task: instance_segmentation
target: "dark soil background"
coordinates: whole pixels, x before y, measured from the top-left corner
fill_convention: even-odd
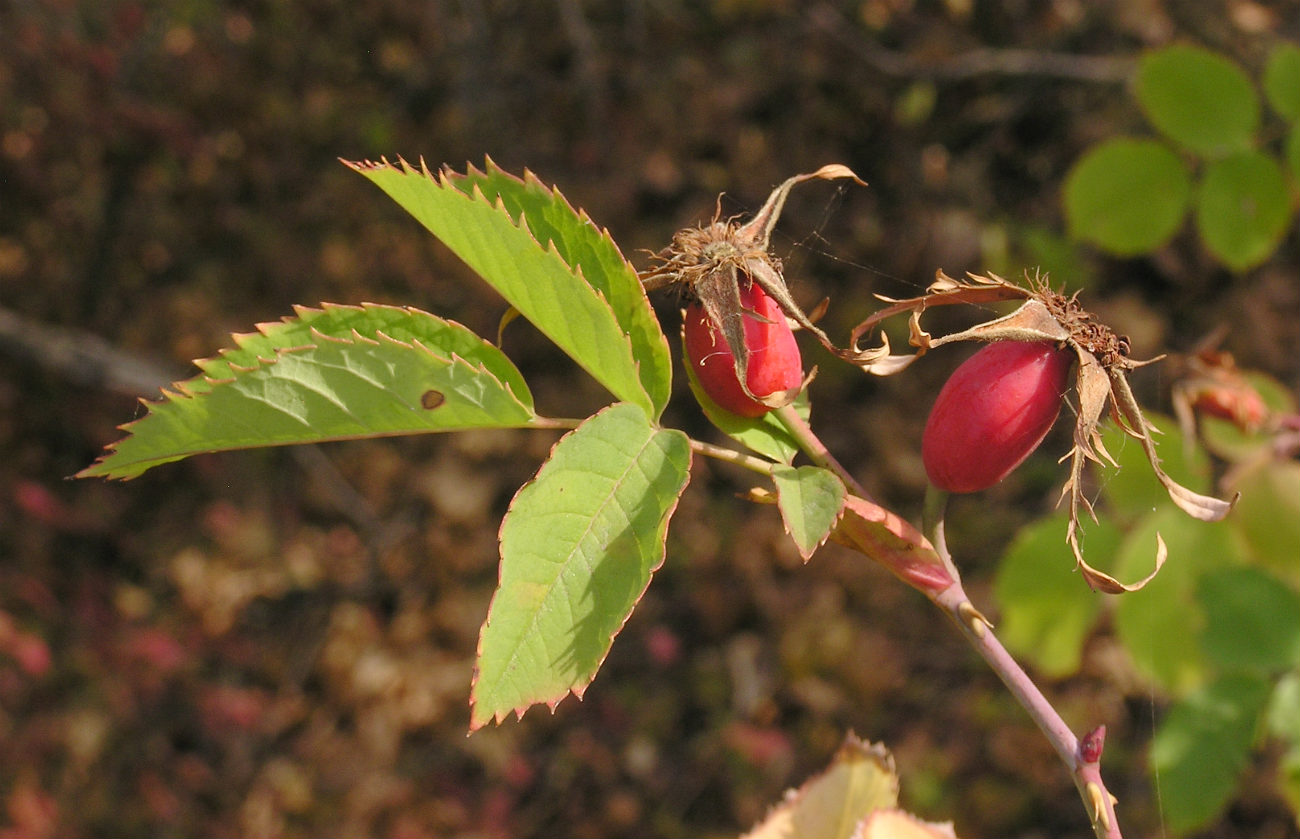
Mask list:
[[[386,197],[336,160],[390,157],[532,169],[607,227],[638,266],[678,228],[723,213],[751,211],[784,177],[842,161],[871,183],[867,189],[815,183],[796,190],[774,245],[797,297],[810,305],[829,294],[828,332],[839,337],[874,307],[870,294],[914,295],[935,273],[1046,267],[1133,342],[1136,356],[1188,350],[1219,325],[1239,362],[1295,385],[1300,377],[1300,290],[1295,229],[1271,261],[1241,276],[1214,265],[1189,229],[1151,258],[1117,262],[1063,240],[1059,188],[1070,163],[1093,141],[1147,129],[1124,85],[1140,50],[1182,39],[1214,47],[1256,72],[1276,37],[1300,38],[1300,3],[973,0],[520,2],[15,0],[0,4],[0,520],[0,818],[3,835],[731,836],[749,827],[783,791],[823,765],[849,729],[894,750],[907,806],[968,836],[1082,836],[1091,833],[1071,780],[1019,707],[934,608],[883,571],[832,545],[803,567],[772,509],[738,502],[747,475],[700,461],[671,528],[667,560],[586,696],[467,737],[469,684],[478,631],[496,580],[496,527],[514,491],[541,464],[554,434],[486,432],[205,456],[158,469],[129,485],[70,480],[140,409],[135,402],[250,327],[319,301],[412,303],[494,335],[503,303]],[[959,354],[939,354],[897,380],[869,379],[809,346],[816,426],[846,465],[895,510],[916,514],[924,485],[918,446],[925,410]],[[1109,725],[1105,771],[1130,834],[1160,835],[1159,799],[1144,768],[1145,747],[1166,703],[1133,680],[1104,632],[1092,640],[1081,675],[1044,686],[1076,730]],[[1059,427],[1042,454],[1004,485],[954,506],[950,538],[982,608],[997,558],[1018,525],[1050,509],[1063,476],[1052,459],[1069,445]],[[524,324],[506,335],[545,412],[570,416],[599,407],[604,395]],[[1298,835],[1264,754],[1212,836]],[[669,422],[715,440],[682,384]],[[1158,370],[1138,380],[1146,404],[1168,411],[1168,378]],[[674,333],[674,304],[656,301]]]

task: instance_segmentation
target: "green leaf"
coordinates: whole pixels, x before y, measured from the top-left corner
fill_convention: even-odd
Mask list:
[[[1100,612],[1104,598],[1089,588],[1076,570],[1074,557],[1063,535],[1066,530],[1067,516],[1063,513],[1031,523],[1018,533],[999,565],[995,585],[995,594],[1000,605],[999,634],[1008,649],[1032,662],[1043,674],[1051,678],[1060,678],[1076,673],[1080,664],[1083,646]],[[1087,528],[1085,545],[1089,556],[1103,557],[1115,554],[1122,536],[1117,528],[1104,519]]]
[[[773,469],[772,475],[776,486],[778,505],[787,531],[791,536],[806,562],[825,541],[838,520],[844,504],[846,489],[841,480],[833,473],[823,468],[812,466],[791,467],[779,466]]]
[[[1191,179],[1186,165],[1171,149],[1158,141],[1118,138],[1096,145],[1074,164],[1067,176],[1063,193],[1064,207],[1071,236],[1122,256],[1130,256],[1154,250],[1166,243],[1180,227],[1191,197]]]
[[[1285,155],[1287,164],[1290,168],[1293,179],[1300,181],[1300,120],[1291,126],[1286,142]]]
[[[623,331],[632,342],[633,353],[640,367],[640,378],[655,407],[657,418],[670,397],[672,360],[666,339],[635,270],[620,251],[607,230],[598,227],[584,211],[575,210],[557,188],[548,188],[527,169],[522,180],[498,168],[489,158],[484,172],[471,168],[466,175],[448,173],[449,182],[469,196],[477,188],[490,202],[500,200],[516,223],[523,218],[534,237],[544,246],[552,246],[567,265],[581,271],[581,276],[608,301]]]
[[[1292,43],[1281,43],[1273,48],[1266,63],[1263,76],[1263,87],[1266,98],[1274,110],[1289,121],[1300,121],[1300,47]]]
[[[1293,671],[1282,676],[1275,684],[1266,713],[1267,729],[1269,734],[1283,741],[1285,749],[1278,766],[1278,781],[1280,789],[1293,808],[1300,808],[1300,672]]]
[[[365,303],[358,306],[322,303],[320,309],[295,305],[294,315],[275,322],[258,324],[258,332],[232,335],[237,347],[221,350],[219,357],[194,362],[205,374],[184,384],[185,391],[192,393],[208,389],[220,381],[234,377],[241,368],[257,367],[280,350],[300,348],[312,344],[320,337],[350,340],[355,334],[372,338],[380,334],[403,343],[419,343],[447,357],[456,356],[475,365],[481,365],[510,389],[521,402],[532,411],[533,403],[527,384],[511,360],[498,349],[462,325],[414,308]]]
[[[1260,118],[1260,102],[1251,80],[1239,66],[1224,56],[1204,48],[1190,45],[1175,45],[1144,54],[1137,70],[1135,95],[1149,121],[1161,132],[1187,149],[1207,157],[1215,157],[1247,149],[1251,146]]]
[[[1196,204],[1196,223],[1210,252],[1231,268],[1242,271],[1267,259],[1276,249],[1288,227],[1292,217],[1291,203],[1285,176],[1279,163],[1270,156],[1259,152],[1246,152],[1209,163],[1199,188]]]
[[[1207,823],[1219,813],[1237,787],[1242,770],[1246,767],[1261,715],[1269,695],[1269,683],[1257,677],[1229,676],[1209,684],[1175,704],[1162,722],[1153,739],[1150,761],[1153,774],[1158,781],[1168,829],[1171,834],[1184,834]]]
[[[1123,521],[1132,521],[1148,512],[1169,495],[1156,477],[1139,442],[1128,436],[1111,421],[1102,428],[1103,444],[1116,460],[1118,469],[1106,465],[1098,468],[1101,479],[1101,491],[1111,513]],[[1162,432],[1156,438],[1162,468],[1175,481],[1195,492],[1204,493],[1210,490],[1210,462],[1204,450],[1194,443],[1188,446],[1176,420],[1154,412],[1146,412],[1146,418]]]
[[[498,350],[462,326],[414,309],[370,305],[361,307],[331,306],[319,309],[298,308],[298,317],[260,326],[261,333],[234,336],[238,347],[198,364],[205,374],[177,384],[160,402],[146,403],[148,414],[122,428],[130,433],[78,477],[132,478],[155,466],[203,452],[387,435],[486,427],[523,427],[535,420],[531,395],[513,364]]]
[[[1267,712],[1267,724],[1269,733],[1283,741],[1285,749],[1278,763],[1278,786],[1293,809],[1300,809],[1300,672],[1291,672],[1279,679],[1274,688]]]
[[[622,402],[600,412],[561,439],[534,479],[518,491],[502,524],[500,581],[482,631],[472,697],[472,730],[543,701],[553,709],[569,692],[581,697],[664,557],[667,523],[689,478],[690,440],[679,431],[657,429],[639,407]]]
[[[1267,715],[1268,730],[1270,734],[1286,741],[1294,747],[1300,747],[1300,672],[1291,672],[1284,675],[1276,682],[1269,704]]]
[[[683,367],[686,372],[689,386],[707,419],[722,432],[753,451],[770,459],[788,465],[800,449],[794,438],[772,411],[754,419],[737,415],[717,405],[701,387],[689,360],[683,353]],[[810,403],[806,389],[795,398],[794,409],[807,421],[810,416]]]
[[[1176,696],[1201,685],[1208,671],[1201,644],[1206,618],[1195,594],[1199,578],[1208,569],[1240,561],[1231,531],[1224,524],[1201,522],[1187,516],[1166,502],[1140,521],[1125,538],[1119,550],[1116,576],[1122,579],[1139,579],[1151,571],[1157,534],[1161,534],[1168,547],[1168,561],[1158,575],[1140,591],[1124,594],[1118,601],[1115,616],[1116,633],[1140,673]]]
[[[1268,675],[1300,665],[1300,595],[1268,572],[1252,567],[1229,567],[1206,573],[1199,581],[1197,595],[1207,618],[1202,643],[1206,656],[1226,672],[1245,671]]]
[[[502,202],[494,203],[477,188],[469,195],[457,188],[445,171],[436,177],[424,168],[417,170],[402,160],[400,167],[385,162],[348,164],[375,183],[434,234],[541,331],[619,399],[642,406],[648,414],[656,417],[659,409],[642,384],[632,342],[607,299],[562,258],[557,248],[544,249],[527,226],[514,220]]]
[[[1300,586],[1300,563],[1296,562],[1297,547],[1300,543],[1300,463],[1294,461],[1268,460],[1242,474],[1235,488],[1243,494],[1229,521],[1244,537],[1255,560],[1281,576],[1294,586]]]

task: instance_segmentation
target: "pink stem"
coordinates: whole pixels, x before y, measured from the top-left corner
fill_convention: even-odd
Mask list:
[[[1113,796],[1107,789],[1101,776],[1099,762],[1104,742],[1104,726],[1094,730],[1081,742],[1029,676],[996,637],[991,623],[976,610],[964,590],[959,577],[954,576],[954,584],[939,593],[918,588],[949,615],[1042,731],[1072,775],[1098,839],[1122,839]],[[942,516],[943,499],[933,490],[927,495],[925,533],[953,576],[957,573],[946,544]]]

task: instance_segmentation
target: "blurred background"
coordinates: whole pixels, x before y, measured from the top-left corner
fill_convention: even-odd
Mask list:
[[[1018,275],[1040,266],[1132,341],[1136,357],[1189,350],[1219,326],[1238,362],[1296,387],[1300,372],[1296,229],[1262,266],[1234,274],[1213,261],[1187,227],[1161,250],[1118,261],[1066,239],[1060,188],[1072,162],[1095,141],[1149,130],[1126,88],[1141,50],[1180,41],[1204,44],[1255,72],[1278,35],[1300,39],[1300,2],[1022,0],[756,0],[588,2],[10,0],[0,6],[0,825],[0,835],[728,836],[747,830],[784,791],[823,765],[849,730],[894,750],[907,807],[969,836],[1087,835],[1090,830],[1069,775],[1003,687],[925,600],[847,550],[829,545],[804,567],[772,509],[736,501],[749,479],[722,464],[699,462],[670,532],[667,560],[585,696],[466,737],[472,658],[496,578],[496,527],[513,493],[542,463],[554,433],[482,432],[205,456],[166,466],[128,484],[72,480],[141,408],[137,403],[245,330],[321,301],[415,304],[493,336],[504,304],[398,207],[337,159],[394,158],[532,170],[606,227],[638,268],[680,228],[723,214],[751,212],[782,179],[836,161],[853,167],[869,188],[815,183],[796,189],[773,244],[797,298],[809,306],[829,295],[828,333],[839,337],[873,309],[872,294],[917,295],[938,269]],[[935,358],[896,380],[867,378],[809,345],[805,360],[822,368],[813,390],[815,428],[881,501],[914,516],[925,485],[918,451],[923,415],[960,352]],[[1160,802],[1144,764],[1162,698],[1118,666],[1103,622],[1076,675],[1042,684],[1077,731],[1107,723],[1106,776],[1131,834],[1161,833]],[[949,537],[982,608],[997,560],[1019,525],[1050,510],[1064,476],[1053,460],[1069,448],[1066,423],[1027,467],[995,489],[954,505]],[[547,414],[577,416],[602,404],[601,390],[522,323],[505,340]],[[1208,836],[1299,835],[1264,756]],[[680,378],[667,422],[714,441]],[[1135,381],[1144,403],[1168,412],[1170,375],[1154,367]],[[676,303],[655,299],[672,335]]]

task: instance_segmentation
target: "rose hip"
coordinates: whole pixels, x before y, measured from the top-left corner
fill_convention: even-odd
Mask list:
[[[1059,415],[1073,353],[1050,342],[1002,341],[985,346],[955,370],[940,392],[923,433],[922,457],[931,484],[950,492],[965,493],[983,490],[1001,481],[1037,448]]]
[[[759,417],[772,408],[753,397],[765,397],[799,388],[803,378],[801,356],[792,330],[778,304],[754,282],[740,289],[745,343],[748,350],[746,381],[751,394],[745,393],[739,382],[733,356],[721,331],[711,323],[699,303],[691,303],[686,310],[684,332],[686,355],[703,390],[719,406],[740,416]]]

